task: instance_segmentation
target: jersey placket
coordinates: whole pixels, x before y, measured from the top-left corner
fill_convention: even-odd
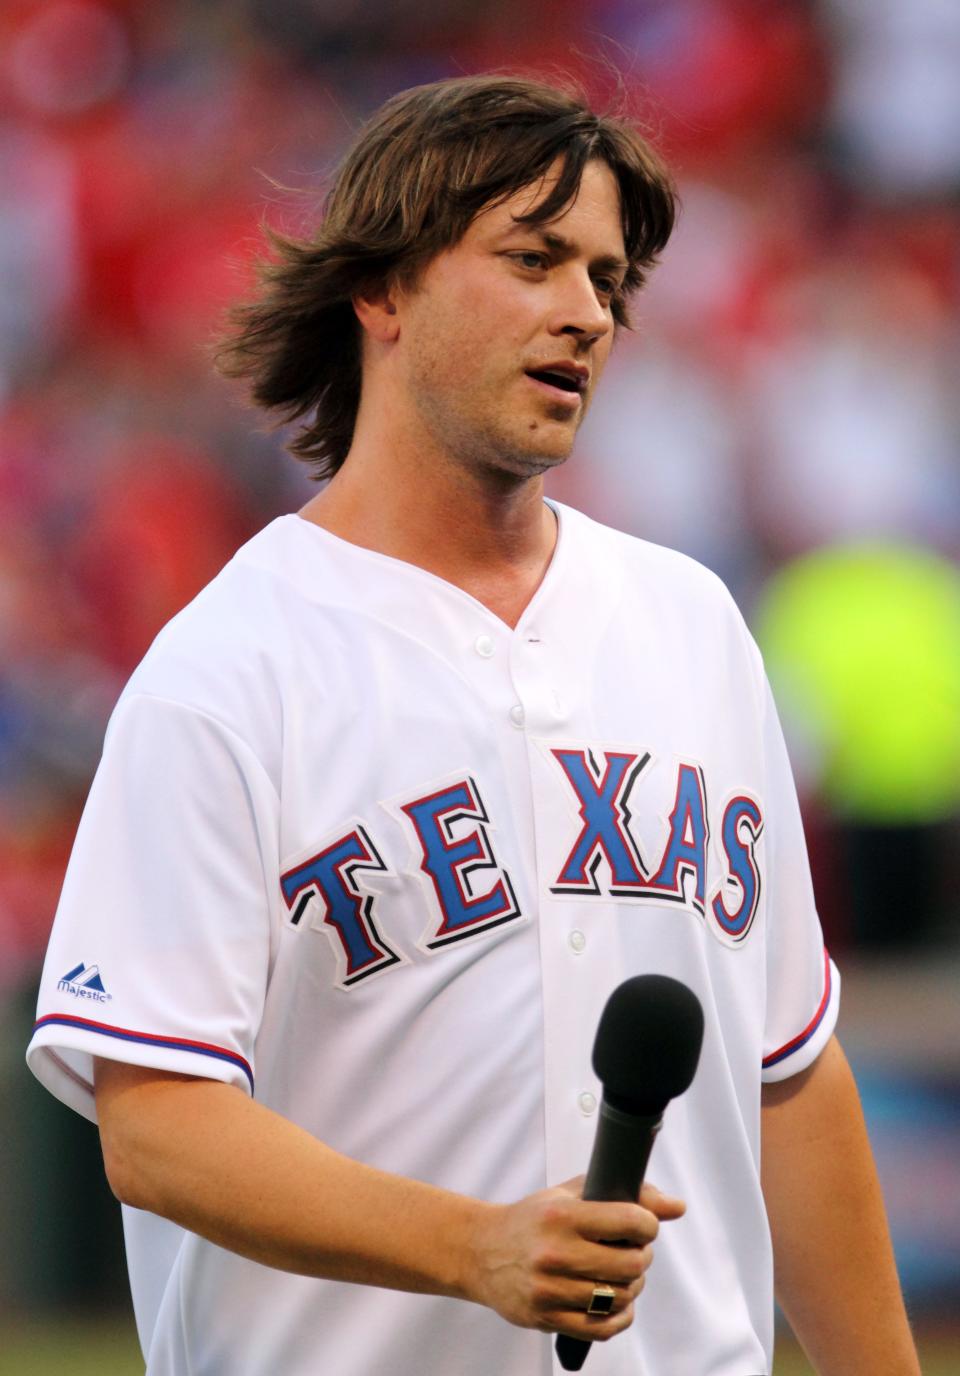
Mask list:
[[[524,781],[527,788],[534,835],[530,884],[537,905],[543,1026],[545,1156],[547,1181],[553,1184],[585,1169],[594,1131],[598,1089],[590,1064],[591,1031],[585,1009],[590,1009],[600,951],[587,923],[579,921],[578,904],[555,900],[550,892],[550,848],[545,837],[556,824],[555,812],[560,804],[558,781],[551,776],[550,750],[575,734],[571,697],[576,667],[564,661],[561,647],[549,633],[550,617],[545,608],[542,615],[521,620],[512,640],[510,654],[511,685],[523,718],[521,725],[524,744]]]

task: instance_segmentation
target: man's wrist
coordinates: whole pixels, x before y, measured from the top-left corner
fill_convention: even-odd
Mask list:
[[[492,1237],[501,1230],[505,1206],[494,1204],[473,1198],[464,1197],[465,1210],[462,1222],[460,1243],[454,1250],[451,1295],[456,1298],[482,1304],[488,1303],[484,1284]]]

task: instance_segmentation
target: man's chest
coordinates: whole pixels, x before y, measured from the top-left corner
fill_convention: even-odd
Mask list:
[[[335,985],[345,990],[412,959],[434,960],[445,950],[485,939],[494,929],[535,920],[547,908],[570,905],[588,915],[612,904],[687,914],[724,944],[744,941],[758,913],[762,888],[763,779],[754,720],[700,674],[659,671],[642,644],[620,645],[615,657],[585,664],[534,637],[476,636],[472,655],[454,666],[425,651],[386,661],[368,651],[355,668],[334,720],[327,710],[311,710],[303,683],[296,710],[288,710],[281,798],[281,915],[288,927],[324,933]]]

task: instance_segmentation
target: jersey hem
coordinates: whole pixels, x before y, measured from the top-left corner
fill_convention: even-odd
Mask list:
[[[53,1013],[39,1018],[34,1027],[34,1033],[44,1026],[59,1025],[78,1028],[121,1040],[203,1055],[226,1061],[240,1068],[246,1076],[252,1093],[254,1086],[252,1069],[246,1059],[238,1054],[213,1044],[190,1039],[171,1038],[156,1034],[123,1028],[74,1015]]]
[[[65,1104],[93,1122],[97,1122],[93,1081],[93,1057],[115,1060],[142,1067],[231,1083],[253,1095],[254,1073],[245,1058],[224,1048],[187,1039],[169,1038],[108,1025],[70,1015],[51,1014],[38,1019],[26,1055],[28,1067],[44,1087]]]
[[[761,1077],[765,1084],[788,1078],[811,1065],[826,1045],[835,1027],[839,1011],[840,975],[826,948],[824,948],[824,987],[821,1001],[807,1026],[793,1038],[763,1058]]]

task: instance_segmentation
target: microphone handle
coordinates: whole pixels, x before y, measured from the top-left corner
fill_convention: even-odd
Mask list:
[[[624,1112],[603,1099],[601,1103],[597,1131],[582,1195],[583,1200],[598,1201],[637,1202],[655,1138],[662,1124],[663,1114],[642,1115]],[[560,1333],[556,1340],[556,1354],[565,1371],[580,1371],[591,1346],[591,1342]]]

